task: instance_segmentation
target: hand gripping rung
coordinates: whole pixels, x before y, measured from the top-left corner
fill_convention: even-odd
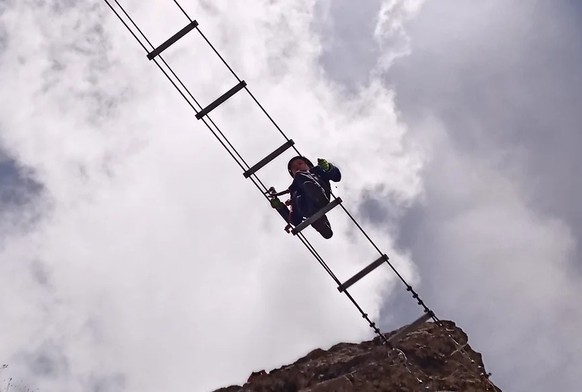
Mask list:
[[[385,253],[382,256],[363,269],[338,287],[338,292],[342,292],[361,279],[365,276],[383,263],[388,261],[388,257]]]
[[[221,96],[205,108],[196,114],[196,118],[199,120],[217,107],[246,86],[246,82],[243,80],[236,85]]]
[[[423,323],[434,316],[434,313],[431,311],[429,311],[410,324],[403,327],[386,340],[390,343],[394,343],[399,340],[405,335],[411,331],[419,327]]]
[[[271,153],[249,169],[243,173],[244,177],[248,178],[271,161],[281,154],[289,148],[294,145],[294,141],[290,138],[288,141]]]
[[[151,60],[160,54],[178,40],[192,30],[198,26],[198,21],[194,20],[171,37],[158,47],[151,52],[147,54],[147,59]]]
[[[291,230],[293,235],[297,235],[300,232],[305,228],[310,225],[342,202],[341,198],[338,197],[332,201],[320,210]]]

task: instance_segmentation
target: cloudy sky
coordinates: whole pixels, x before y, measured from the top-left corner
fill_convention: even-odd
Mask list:
[[[317,347],[372,338],[370,329],[298,240],[283,233],[283,223],[155,66],[102,0],[62,1],[5,0],[0,2],[0,361],[0,392],[11,377],[22,385],[42,391],[203,391],[245,381],[251,371],[281,367]],[[513,391],[576,390],[582,359],[582,312],[577,304],[582,297],[582,170],[580,166],[582,87],[582,7],[575,1],[542,2],[378,0],[358,4],[345,0],[308,2],[189,1],[181,3],[304,154],[329,159],[341,168],[345,177],[334,190],[440,318],[453,320],[467,332],[499,387]],[[194,31],[170,48],[165,57],[201,103],[208,103],[237,83]],[[251,165],[285,141],[243,92],[213,112],[212,117]],[[422,314],[387,267],[376,270],[353,288],[353,295],[384,330],[394,330]],[[306,235],[343,281],[378,256],[339,210],[329,214],[336,235],[327,242],[311,230]],[[121,2],[156,46],[188,22],[173,2]],[[284,189],[291,181],[285,169],[288,152],[259,173],[264,183]]]

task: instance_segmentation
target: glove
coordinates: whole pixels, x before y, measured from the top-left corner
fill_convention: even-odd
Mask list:
[[[323,171],[327,172],[328,171],[331,169],[331,165],[328,161],[324,159],[319,158],[317,159],[318,165],[319,167],[323,169]]]
[[[270,204],[272,208],[277,209],[286,205],[278,198],[274,198],[270,200]]]

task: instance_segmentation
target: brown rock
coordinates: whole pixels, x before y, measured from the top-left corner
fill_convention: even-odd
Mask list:
[[[242,386],[232,386],[216,390],[215,392],[328,392],[435,391],[444,392],[455,391],[470,392],[501,391],[489,381],[480,354],[472,350],[468,343],[467,335],[451,321],[441,321],[441,326],[431,323],[427,323],[403,336],[395,345],[394,351],[385,345],[379,337],[359,344],[343,343],[336,344],[328,350],[316,349],[294,363],[274,370],[267,374],[264,370],[251,374],[247,383]]]

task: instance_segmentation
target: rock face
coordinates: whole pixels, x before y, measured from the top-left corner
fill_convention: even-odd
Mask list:
[[[426,323],[405,335],[398,341],[393,343],[397,350],[392,350],[382,343],[380,337],[358,344],[340,343],[327,350],[317,349],[292,364],[268,372],[262,371],[252,373],[247,383],[242,386],[231,386],[219,389],[214,392],[333,392],[404,391],[436,391],[441,392],[460,391],[464,392],[501,391],[488,380],[481,356],[470,348],[467,335],[451,321],[442,321],[440,327],[433,323]],[[451,338],[461,345],[462,353]],[[394,332],[384,335],[390,337]]]

